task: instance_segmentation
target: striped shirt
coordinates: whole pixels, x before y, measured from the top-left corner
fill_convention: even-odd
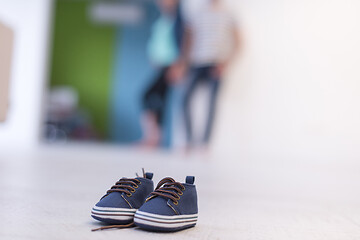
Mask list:
[[[191,30],[192,36],[192,48],[190,54],[190,61],[195,66],[201,66],[212,65],[226,60],[230,55],[234,45],[233,30],[235,23],[232,17],[227,11],[209,9],[205,9],[191,17],[188,18],[187,27]]]

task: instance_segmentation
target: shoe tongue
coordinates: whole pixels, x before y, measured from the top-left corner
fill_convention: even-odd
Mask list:
[[[145,178],[151,180],[152,180],[153,177],[153,173],[147,172],[145,174]]]
[[[143,176],[140,177],[135,178],[137,179],[147,179],[152,180],[153,176],[153,173],[147,172],[143,174],[145,175],[142,177]]]
[[[186,183],[189,184],[194,184],[195,178],[194,176],[187,176],[186,179]]]
[[[144,168],[142,168],[143,178],[147,179],[152,180],[153,176],[153,173],[147,172],[146,173]],[[137,173],[136,175],[138,176]]]

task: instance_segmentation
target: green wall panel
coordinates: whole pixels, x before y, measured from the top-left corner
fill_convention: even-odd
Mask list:
[[[109,134],[108,123],[109,123],[110,97],[110,86],[112,78],[116,28],[109,26],[103,26],[92,23],[88,13],[88,7],[91,1],[80,1],[56,0],[53,52],[51,79],[51,86],[67,85],[75,88],[79,94],[80,107],[84,109],[90,113],[95,128],[102,138],[107,138]]]

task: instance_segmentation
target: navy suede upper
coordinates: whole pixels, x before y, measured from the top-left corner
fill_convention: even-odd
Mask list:
[[[171,199],[160,196],[156,196],[143,204],[139,211],[168,216],[177,215],[185,215],[196,214],[198,213],[197,194],[195,185],[193,185],[194,181],[194,177],[188,177],[186,183],[181,183],[185,188],[183,195],[179,196],[178,205],[175,205]]]
[[[139,177],[135,179],[137,179],[142,183],[137,185],[139,186],[133,194],[129,197],[124,193],[117,192],[113,192],[104,196],[95,206],[102,207],[125,208],[131,208],[136,209],[140,208],[143,203],[144,203],[146,198],[154,189],[153,181],[151,180],[152,176],[153,175],[149,173],[145,173],[147,178],[143,178]]]
[[[109,194],[100,200],[96,205],[98,207],[105,207],[122,208],[130,208],[129,204],[122,198],[122,195],[125,193],[114,192]]]

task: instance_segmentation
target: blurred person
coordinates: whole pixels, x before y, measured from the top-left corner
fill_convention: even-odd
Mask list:
[[[193,96],[196,88],[204,84],[208,89],[210,93],[209,104],[207,111],[205,130],[201,143],[201,146],[207,149],[210,141],[215,117],[217,100],[219,91],[224,73],[234,58],[238,51],[240,46],[240,41],[239,32],[234,18],[225,8],[222,0],[209,0],[209,3],[186,21],[186,29],[184,37],[184,42],[182,50],[182,55],[177,65],[173,70],[173,75],[179,78],[188,66],[190,68],[187,88],[184,98],[184,113],[187,143],[187,149],[189,150],[195,145],[193,133],[193,121],[191,113],[191,108]]]
[[[144,96],[143,101],[145,111],[144,122],[144,134],[143,143],[148,146],[154,147],[159,146],[161,141],[164,113],[166,109],[168,95],[170,87],[174,79],[170,70],[173,64],[178,60],[181,44],[183,37],[183,26],[179,0],[157,0],[156,2],[161,13],[154,23],[151,30],[151,36],[148,43],[148,54],[151,62],[157,70],[157,76],[147,90]]]

